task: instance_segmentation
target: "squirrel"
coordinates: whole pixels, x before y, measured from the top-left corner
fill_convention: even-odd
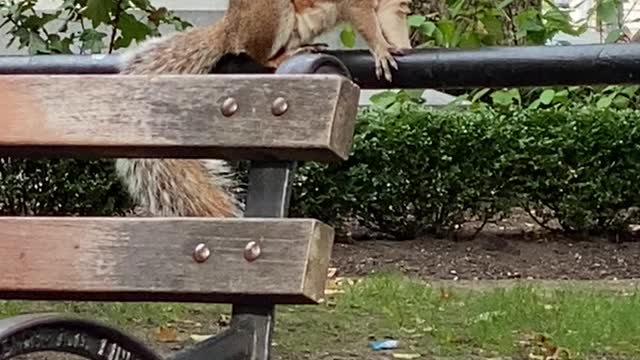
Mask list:
[[[340,22],[350,22],[365,40],[376,61],[376,75],[391,78],[389,66],[398,69],[392,54],[402,55],[402,48],[410,48],[406,20],[409,0],[229,0],[228,8],[221,20],[209,26],[196,27],[169,35],[147,40],[137,47],[122,54],[119,73],[137,75],[162,74],[207,74],[226,54],[246,55],[259,64],[274,68],[289,57],[301,52],[317,50],[321,45],[310,43],[315,37],[334,28]],[[115,164],[116,173],[131,198],[147,215],[156,216],[238,217],[242,214],[241,205],[234,194],[237,185],[226,161],[214,159],[141,159],[119,158]]]

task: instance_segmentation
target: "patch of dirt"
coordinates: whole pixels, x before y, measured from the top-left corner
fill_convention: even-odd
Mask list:
[[[334,244],[331,266],[338,267],[341,276],[360,276],[384,270],[392,270],[420,277],[427,280],[492,280],[515,279],[590,280],[614,280],[640,278],[640,242],[615,243],[605,238],[578,240],[566,238],[542,229],[525,214],[517,213],[509,219],[489,225],[472,240],[437,239],[432,237],[400,241],[373,240]],[[462,238],[471,238],[479,223],[467,223],[461,230]]]

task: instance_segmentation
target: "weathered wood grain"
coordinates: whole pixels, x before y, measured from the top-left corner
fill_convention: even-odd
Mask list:
[[[242,219],[186,218],[48,217],[0,217],[0,298],[11,299],[87,300],[110,301],[148,301],[278,303],[314,303],[323,298],[327,271],[334,233],[332,228],[316,220],[305,219],[247,218]],[[255,261],[249,262],[244,258],[244,248],[251,241],[261,242],[261,254]],[[200,242],[206,244],[211,252],[209,259],[201,263],[194,260],[193,251]]]
[[[145,157],[210,158],[260,160],[298,160],[337,161],[346,159],[350,149],[358,104],[359,88],[346,78],[335,75],[291,75],[256,74],[250,75],[0,75],[0,155],[75,157],[87,156],[96,157]],[[223,115],[220,107],[228,97],[236,98],[238,111],[229,118]],[[288,101],[288,110],[280,116],[272,115],[272,104],[280,96]]]

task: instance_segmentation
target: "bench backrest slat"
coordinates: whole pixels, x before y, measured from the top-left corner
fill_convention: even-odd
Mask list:
[[[359,88],[346,78],[335,75],[166,75],[157,76],[125,75],[0,75],[0,125],[0,156],[65,156],[212,158],[247,160],[298,160],[339,161],[347,157],[351,144],[359,93]],[[284,114],[273,115],[274,102],[281,97],[288,103]],[[231,98],[235,99],[237,111],[226,117],[222,105]]]

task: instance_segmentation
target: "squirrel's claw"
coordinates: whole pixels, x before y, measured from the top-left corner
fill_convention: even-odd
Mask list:
[[[375,69],[377,78],[380,79],[383,75],[388,82],[392,82],[392,76],[390,68],[391,67],[396,70],[398,70],[398,66],[396,61],[393,55],[400,56],[404,55],[404,51],[401,49],[393,47],[389,47],[382,50],[377,51],[373,54],[375,59]]]

